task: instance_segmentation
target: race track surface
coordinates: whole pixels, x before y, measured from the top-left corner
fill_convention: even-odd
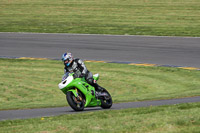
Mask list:
[[[103,110],[103,109],[99,107],[91,108],[86,108],[84,111],[78,112],[73,111],[70,107],[58,107],[56,108],[47,108],[35,109],[17,110],[12,110],[0,111],[0,121],[5,120],[18,119],[22,119],[38,117],[52,116],[66,114],[82,113],[92,111],[98,111]],[[184,103],[200,102],[200,96],[198,96],[196,97],[184,98],[178,99],[160,100],[156,101],[147,101],[137,102],[121,103],[113,104],[113,105],[110,110],[117,110],[129,108],[131,108],[146,107],[151,106],[168,105]]]
[[[158,64],[167,65],[195,67],[200,67],[200,38],[184,37],[164,37],[142,36],[126,36],[98,35],[89,35],[67,34],[45,34],[23,33],[0,33],[0,57],[25,57],[46,58],[59,59],[61,58],[61,54],[67,51],[72,52],[75,57],[78,57],[84,60],[96,60],[125,62],[144,63]],[[23,110],[12,110],[0,111],[0,120],[17,119],[21,119],[37,117],[51,116],[56,115],[78,113],[73,111],[70,107],[62,107],[58,108],[29,109]],[[200,102],[200,96],[197,97],[167,100],[151,101],[137,102],[125,103],[113,104],[111,110],[130,108],[153,106],[174,104],[190,102]],[[102,110],[99,106],[95,108],[87,108],[84,112],[93,111],[97,111]]]
[[[142,36],[126,36],[98,35],[91,35],[69,34],[45,34],[23,33],[0,33],[0,57],[4,56],[9,57],[24,57],[49,58],[60,59],[62,54],[67,51],[72,52],[75,57],[78,57],[84,60],[93,60],[114,61],[127,62],[142,63],[146,63],[166,65],[182,66],[195,67],[200,67],[200,38],[184,37],[164,37]]]

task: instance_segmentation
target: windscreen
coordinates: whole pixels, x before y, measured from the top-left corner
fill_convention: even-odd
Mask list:
[[[69,72],[68,72],[64,74],[62,78],[62,82],[63,81],[69,76]]]

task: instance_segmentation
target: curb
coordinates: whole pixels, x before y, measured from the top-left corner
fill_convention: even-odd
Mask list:
[[[143,63],[139,63],[125,62],[116,62],[102,61],[89,60],[85,60],[85,62],[97,62],[108,63],[112,63],[125,64],[137,66],[147,66],[148,68],[148,66],[163,67],[170,67],[183,69],[188,70],[198,70],[199,72],[200,68],[192,67],[177,66],[171,65],[163,65],[155,64]]]
[[[150,66],[165,67],[170,67],[183,69],[188,70],[198,70],[199,72],[200,68],[192,67],[183,66],[167,65],[152,64],[146,63],[139,63],[129,62],[125,62],[109,61],[105,61],[89,60],[84,60],[84,62],[90,62],[105,63],[112,63],[125,64],[137,66]],[[59,60],[61,59],[46,58],[42,58],[26,57],[14,57],[4,56],[0,56],[0,58],[13,59],[22,59],[37,60]]]

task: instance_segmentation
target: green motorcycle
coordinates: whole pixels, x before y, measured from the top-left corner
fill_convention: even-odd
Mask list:
[[[73,109],[76,111],[80,111],[84,110],[85,107],[93,107],[100,106],[104,109],[107,109],[111,107],[112,105],[112,98],[108,91],[105,88],[101,94],[97,96],[95,94],[98,92],[95,92],[95,88],[86,82],[85,78],[74,78],[74,73],[67,73],[65,77],[59,85],[58,85],[61,90],[65,95],[66,93],[66,98],[68,102],[68,103],[71,107]],[[97,74],[93,75],[94,80],[96,80],[96,82],[99,78],[99,76],[100,75]]]

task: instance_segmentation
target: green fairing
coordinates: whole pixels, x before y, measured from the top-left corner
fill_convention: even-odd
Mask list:
[[[86,82],[84,78],[78,78],[74,79],[65,87],[61,89],[65,95],[66,94],[67,94],[68,91],[74,92],[73,93],[76,98],[78,96],[76,91],[75,89],[76,87],[78,91],[81,92],[82,92],[82,93],[85,97],[85,99],[86,101],[84,106],[86,107],[90,107],[99,106],[101,105],[101,101],[98,99],[96,99],[95,94],[95,88]],[[98,80],[99,77],[97,76],[93,78],[96,80]],[[72,74],[68,75],[70,76],[74,75]],[[92,92],[93,90],[93,94],[92,96]]]

